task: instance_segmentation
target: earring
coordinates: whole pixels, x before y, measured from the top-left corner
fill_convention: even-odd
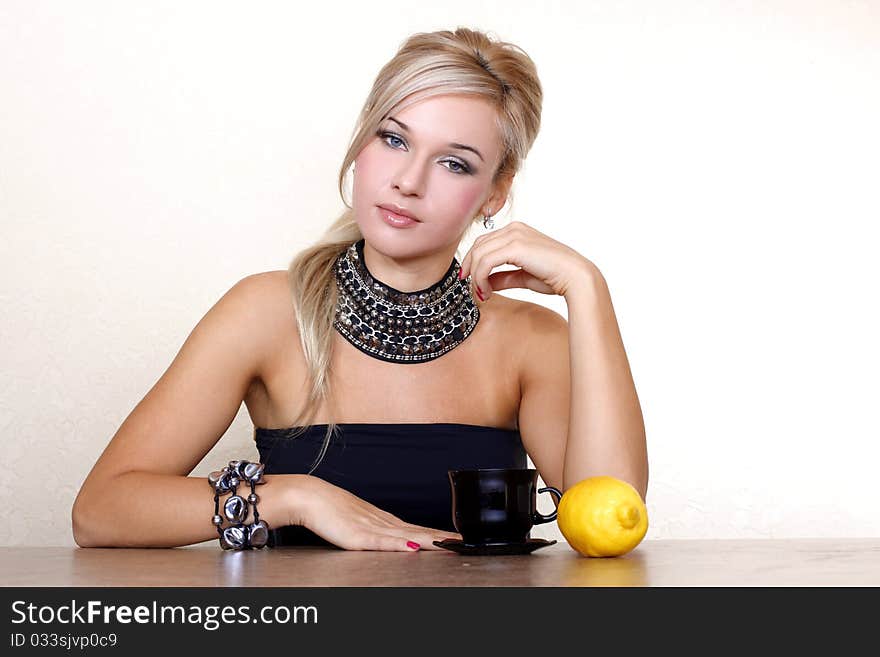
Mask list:
[[[494,220],[490,214],[486,214],[483,220],[484,229],[485,228],[490,230],[494,228]]]

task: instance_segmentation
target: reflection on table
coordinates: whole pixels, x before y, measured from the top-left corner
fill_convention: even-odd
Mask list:
[[[222,551],[215,540],[194,546],[166,549],[117,549],[62,547],[0,547],[0,579],[4,586],[102,586],[116,587],[149,586],[368,587],[421,586],[505,587],[760,586],[880,586],[880,539],[760,539],[756,540],[645,540],[631,553],[615,558],[584,558],[562,541],[524,556],[463,556],[446,550],[409,552],[348,551],[330,547],[287,547],[239,552]]]

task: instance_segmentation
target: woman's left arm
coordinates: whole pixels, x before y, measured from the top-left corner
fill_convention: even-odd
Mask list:
[[[582,274],[573,279],[564,295],[568,310],[571,382],[571,406],[564,464],[563,479],[565,488],[593,474],[610,474],[633,484],[645,500],[648,486],[648,464],[645,429],[641,408],[606,281],[594,263],[587,261]]]
[[[631,483],[645,500],[648,486],[648,460],[643,416],[606,281],[596,265],[571,248],[520,222],[514,222],[503,228],[479,237],[461,263],[463,278],[472,274],[472,282],[482,300],[487,301],[493,290],[523,288],[546,294],[556,294],[564,297],[568,310],[568,356],[570,375],[570,402],[562,471],[563,490],[590,476],[610,475]],[[553,406],[554,392],[540,389],[534,394],[543,396],[537,403],[545,409]],[[520,269],[491,273],[492,269],[503,264],[517,265]],[[554,376],[543,372],[542,377]]]

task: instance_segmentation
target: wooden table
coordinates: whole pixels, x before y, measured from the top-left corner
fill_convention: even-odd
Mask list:
[[[4,586],[99,587],[138,587],[161,586],[186,587],[243,586],[266,587],[375,587],[418,586],[515,587],[786,586],[880,586],[880,538],[842,539],[678,540],[647,540],[623,557],[600,559],[582,557],[562,541],[528,555],[493,557],[466,557],[447,551],[393,552],[351,551],[322,547],[286,547],[244,552],[223,552],[215,541],[174,549],[117,549],[62,547],[0,547],[0,580]]]

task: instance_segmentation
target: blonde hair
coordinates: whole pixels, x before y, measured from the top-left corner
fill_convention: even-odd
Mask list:
[[[345,200],[344,185],[346,174],[360,152],[377,131],[380,123],[392,112],[433,96],[448,94],[467,94],[489,101],[496,109],[496,125],[502,140],[502,156],[492,181],[493,186],[508,175],[511,179],[520,168],[538,133],[543,95],[535,64],[523,50],[513,44],[495,40],[477,30],[460,27],[455,30],[415,34],[406,39],[395,55],[379,72],[357,120],[349,147],[339,172],[339,191],[346,208],[317,243],[298,253],[288,267],[288,277],[310,384],[305,406],[297,417],[290,438],[299,435],[310,425],[321,402],[330,398],[331,362],[337,294],[333,264],[350,245],[363,238],[350,204]],[[336,425],[330,420],[321,451],[309,473],[313,472],[323,458]]]

